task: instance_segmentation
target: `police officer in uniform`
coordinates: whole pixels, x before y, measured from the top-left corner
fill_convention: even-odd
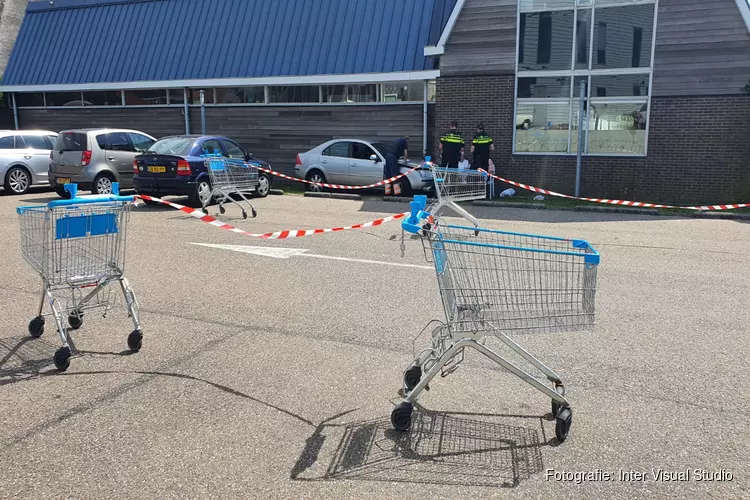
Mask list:
[[[472,143],[471,152],[473,156],[473,162],[472,169],[482,168],[483,170],[488,171],[489,166],[490,152],[495,150],[492,137],[488,135],[485,131],[483,123],[479,123],[477,126],[477,132],[473,139]]]
[[[384,172],[384,180],[400,175],[400,168],[397,160],[402,156],[408,161],[408,147],[409,137],[405,136],[398,139],[394,142],[386,157]],[[393,194],[398,197],[401,193],[401,181],[396,181],[393,185]],[[385,195],[391,195],[391,184],[385,184]]]
[[[440,151],[442,154],[441,168],[458,168],[459,158],[461,150],[464,148],[465,143],[463,138],[457,131],[458,125],[456,121],[452,121],[450,131],[440,138]]]

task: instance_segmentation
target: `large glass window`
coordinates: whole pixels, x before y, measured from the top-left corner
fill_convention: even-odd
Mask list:
[[[318,86],[270,86],[269,91],[270,103],[316,103],[320,102],[320,90]]]
[[[346,103],[377,102],[378,96],[376,84],[368,84],[364,85],[327,85],[322,87],[323,91],[323,102],[328,103]]]
[[[17,93],[15,95],[16,105],[19,107],[44,107],[44,93]]]
[[[520,0],[518,38],[515,135],[514,153],[551,153],[574,154],[578,151],[579,127],[579,107],[583,104],[583,154],[645,155],[646,149],[652,68],[653,25],[657,0]]]
[[[404,81],[402,82],[391,82],[382,84],[381,99],[382,102],[400,102],[415,101],[422,102],[424,98],[424,81]]]
[[[216,97],[217,103],[244,104],[260,104],[265,103],[265,92],[264,87],[260,86],[256,87],[219,88],[216,89]]]
[[[46,94],[46,106],[82,106],[82,94],[79,92],[50,92]]]
[[[167,93],[165,89],[151,89],[149,90],[125,90],[125,105],[167,105]]]
[[[85,106],[122,106],[122,96],[120,91],[92,91],[90,92],[83,92],[83,100]]]

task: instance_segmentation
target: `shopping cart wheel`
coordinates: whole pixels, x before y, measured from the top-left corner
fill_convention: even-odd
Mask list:
[[[208,215],[208,210],[206,208],[202,208],[202,212],[207,215]]]
[[[257,217],[257,212],[255,208],[252,208],[251,214],[252,212],[252,217],[255,218]]]
[[[420,366],[414,366],[406,371],[404,375],[404,385],[408,392],[414,389],[419,383],[421,379],[422,374],[422,370]]]
[[[244,210],[242,210],[243,219],[247,219],[248,217],[247,212]]]
[[[63,347],[55,352],[53,360],[56,368],[60,371],[66,371],[70,365],[70,361],[71,353],[69,347]]]
[[[554,418],[557,415],[561,407],[559,403],[552,398],[551,407],[551,413]],[[555,387],[556,392],[562,396],[565,396],[565,390],[563,385],[557,384]]]
[[[71,329],[75,330],[79,329],[82,325],[83,321],[83,313],[81,312],[75,311],[68,316],[68,322]]]
[[[137,352],[141,349],[142,345],[142,341],[143,335],[141,330],[135,330],[128,335],[127,343],[129,348],[133,353]]]
[[[28,326],[28,330],[30,335],[34,338],[38,338],[42,335],[44,331],[45,319],[43,316],[37,316],[31,320]]]
[[[413,409],[413,404],[406,402],[402,402],[393,409],[391,416],[391,422],[394,428],[399,431],[407,431],[411,425],[411,417]]]
[[[569,408],[560,409],[557,414],[556,419],[556,424],[555,433],[558,440],[561,443],[565,441],[568,435],[570,428],[572,424],[572,409],[568,407]]]
[[[225,210],[224,206],[220,206],[219,209],[221,214],[225,214],[226,210]]]

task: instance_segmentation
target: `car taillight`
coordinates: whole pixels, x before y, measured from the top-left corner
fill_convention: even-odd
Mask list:
[[[179,160],[177,166],[177,175],[184,176],[190,176],[191,174],[191,169],[189,163],[185,160]]]
[[[301,166],[303,165],[301,161],[300,155],[298,154],[297,153],[296,160],[296,164],[297,166]]]
[[[133,172],[134,174],[138,174],[138,167],[137,160],[134,160],[133,163]]]
[[[92,151],[90,150],[85,150],[87,151],[82,151],[82,155],[81,160],[82,166],[86,166],[90,163],[92,155]]]

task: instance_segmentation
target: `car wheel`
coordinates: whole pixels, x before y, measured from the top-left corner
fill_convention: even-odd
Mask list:
[[[92,186],[92,194],[103,195],[111,194],[114,180],[111,174],[107,173],[100,173],[95,179]]]
[[[53,188],[58,196],[64,199],[70,199],[71,197],[71,193],[65,190],[63,185],[57,185]]]
[[[412,195],[412,189],[411,184],[407,177],[403,177],[399,182],[401,187],[401,196],[404,197],[411,197]]]
[[[326,179],[324,174],[318,170],[311,170],[307,175],[306,180],[318,184],[326,183]],[[321,185],[309,184],[308,187],[309,190],[315,192],[322,192],[324,189]]]
[[[206,200],[208,200],[208,204],[210,204],[210,199],[212,196],[210,184],[207,180],[203,179],[196,183],[195,188],[193,192],[189,198],[188,205],[193,208],[201,208]]]
[[[267,197],[270,191],[271,182],[269,177],[265,174],[261,174],[259,177],[259,183],[253,196],[257,198],[262,198]]]
[[[24,167],[13,167],[8,170],[4,186],[5,186],[6,192],[18,195],[26,194],[31,184],[31,175]]]

